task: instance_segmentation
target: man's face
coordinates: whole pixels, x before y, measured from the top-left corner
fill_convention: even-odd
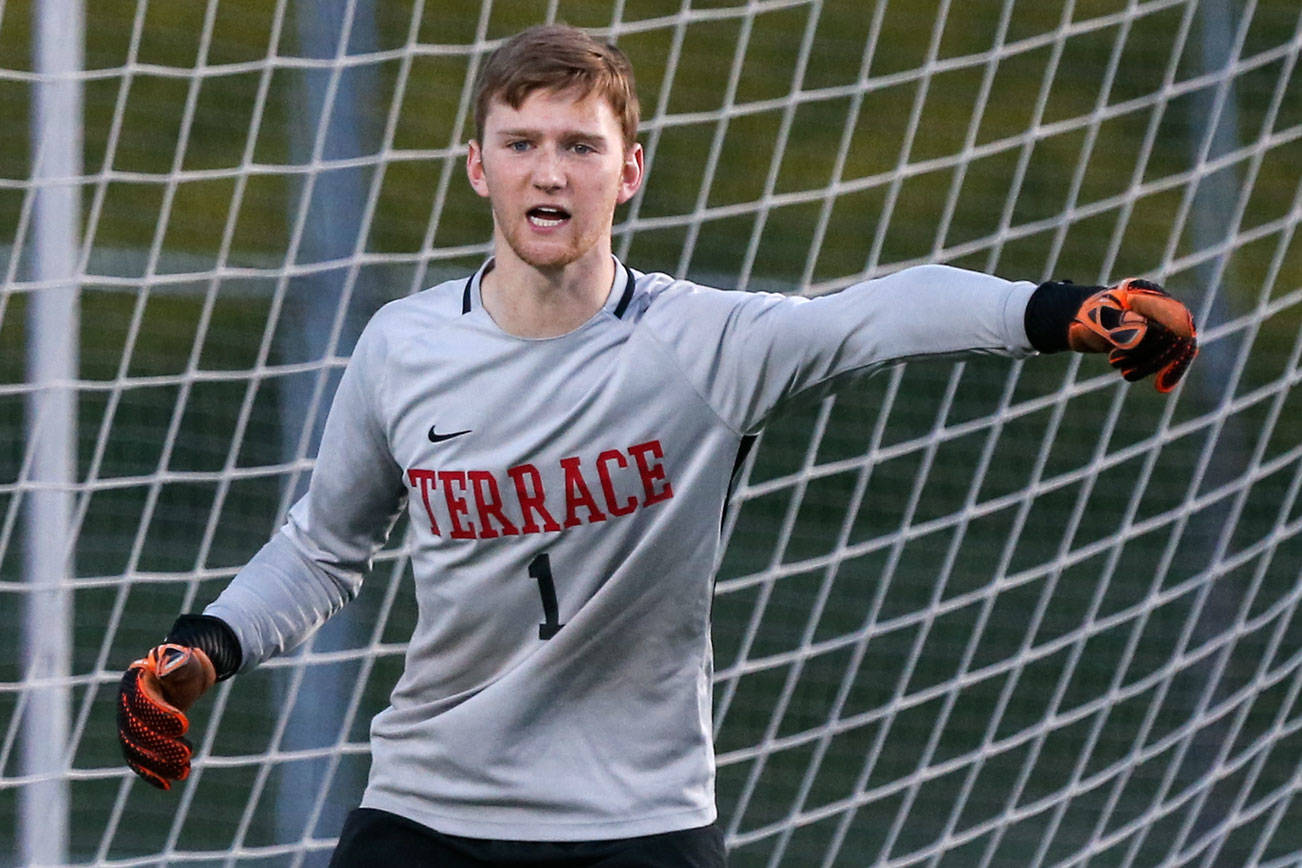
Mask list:
[[[529,94],[517,110],[501,100],[492,102],[485,118],[482,142],[471,141],[466,170],[474,191],[490,200],[497,239],[530,267],[553,272],[584,258],[608,256],[615,207],[633,197],[644,175],[641,145],[625,148],[621,126],[609,102],[594,93],[577,99],[573,92],[538,91]],[[498,243],[498,257],[506,253]]]

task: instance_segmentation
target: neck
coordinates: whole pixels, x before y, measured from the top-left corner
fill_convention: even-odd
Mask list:
[[[576,329],[596,314],[607,301],[615,275],[615,267],[609,249],[556,269],[541,269],[524,262],[505,245],[495,251],[494,268],[481,279],[480,294],[485,309],[500,328],[512,335],[529,338],[546,338],[560,336]]]

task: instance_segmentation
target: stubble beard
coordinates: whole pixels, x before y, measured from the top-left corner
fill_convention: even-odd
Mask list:
[[[599,244],[602,236],[600,231],[582,235],[568,234],[561,240],[536,244],[529,236],[530,231],[526,223],[511,224],[508,230],[501,230],[503,223],[498,217],[499,235],[517,258],[527,265],[543,272],[556,272],[580,260]]]

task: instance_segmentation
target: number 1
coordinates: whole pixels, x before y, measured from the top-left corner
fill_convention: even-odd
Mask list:
[[[528,567],[528,574],[537,580],[541,597],[545,621],[539,625],[539,639],[546,640],[554,636],[563,625],[558,622],[558,604],[548,554],[544,553],[535,557]]]

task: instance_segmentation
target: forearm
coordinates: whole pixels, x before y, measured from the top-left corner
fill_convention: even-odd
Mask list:
[[[264,546],[204,613],[225,621],[239,640],[242,671],[295,646],[357,595],[375,552],[384,544],[404,502],[405,486],[386,439],[382,414],[386,343],[382,317],[377,316],[359,340],[333,399],[307,494],[294,505],[283,528]]]
[[[768,293],[725,292],[676,281],[648,311],[644,322],[698,392],[726,424],[743,433],[759,429],[779,406],[794,398],[828,390],[898,361],[973,353],[1019,356],[1035,351],[1026,334],[1025,310],[1036,285],[941,265],[924,265],[856,284],[836,293],[812,299]]]
[[[280,531],[269,541],[203,613],[226,623],[237,640],[240,651],[239,671],[246,671],[267,659],[296,646],[355,596],[361,581],[360,574],[337,574],[312,561],[294,543],[286,531]]]
[[[841,292],[802,303],[775,307],[767,328],[762,318],[755,323],[762,337],[755,346],[769,348],[758,362],[750,362],[774,373],[763,378],[758,407],[747,412],[751,420],[762,420],[767,416],[755,410],[768,406],[775,408],[797,396],[819,395],[899,361],[979,354],[1022,356],[1034,351],[1025,331],[1025,308],[1035,285],[945,266],[931,265],[908,269],[886,277],[850,286]],[[746,370],[738,369],[734,376],[742,378]]]
[[[784,323],[778,338],[791,342],[797,341],[825,355],[831,350],[828,373],[834,375],[859,367],[929,356],[944,356],[968,352],[1025,355],[1033,349],[1025,330],[1025,309],[1035,287],[1026,281],[1010,281],[994,276],[943,265],[917,266],[877,279],[850,286],[842,292],[822,297],[792,310],[789,323]]]

